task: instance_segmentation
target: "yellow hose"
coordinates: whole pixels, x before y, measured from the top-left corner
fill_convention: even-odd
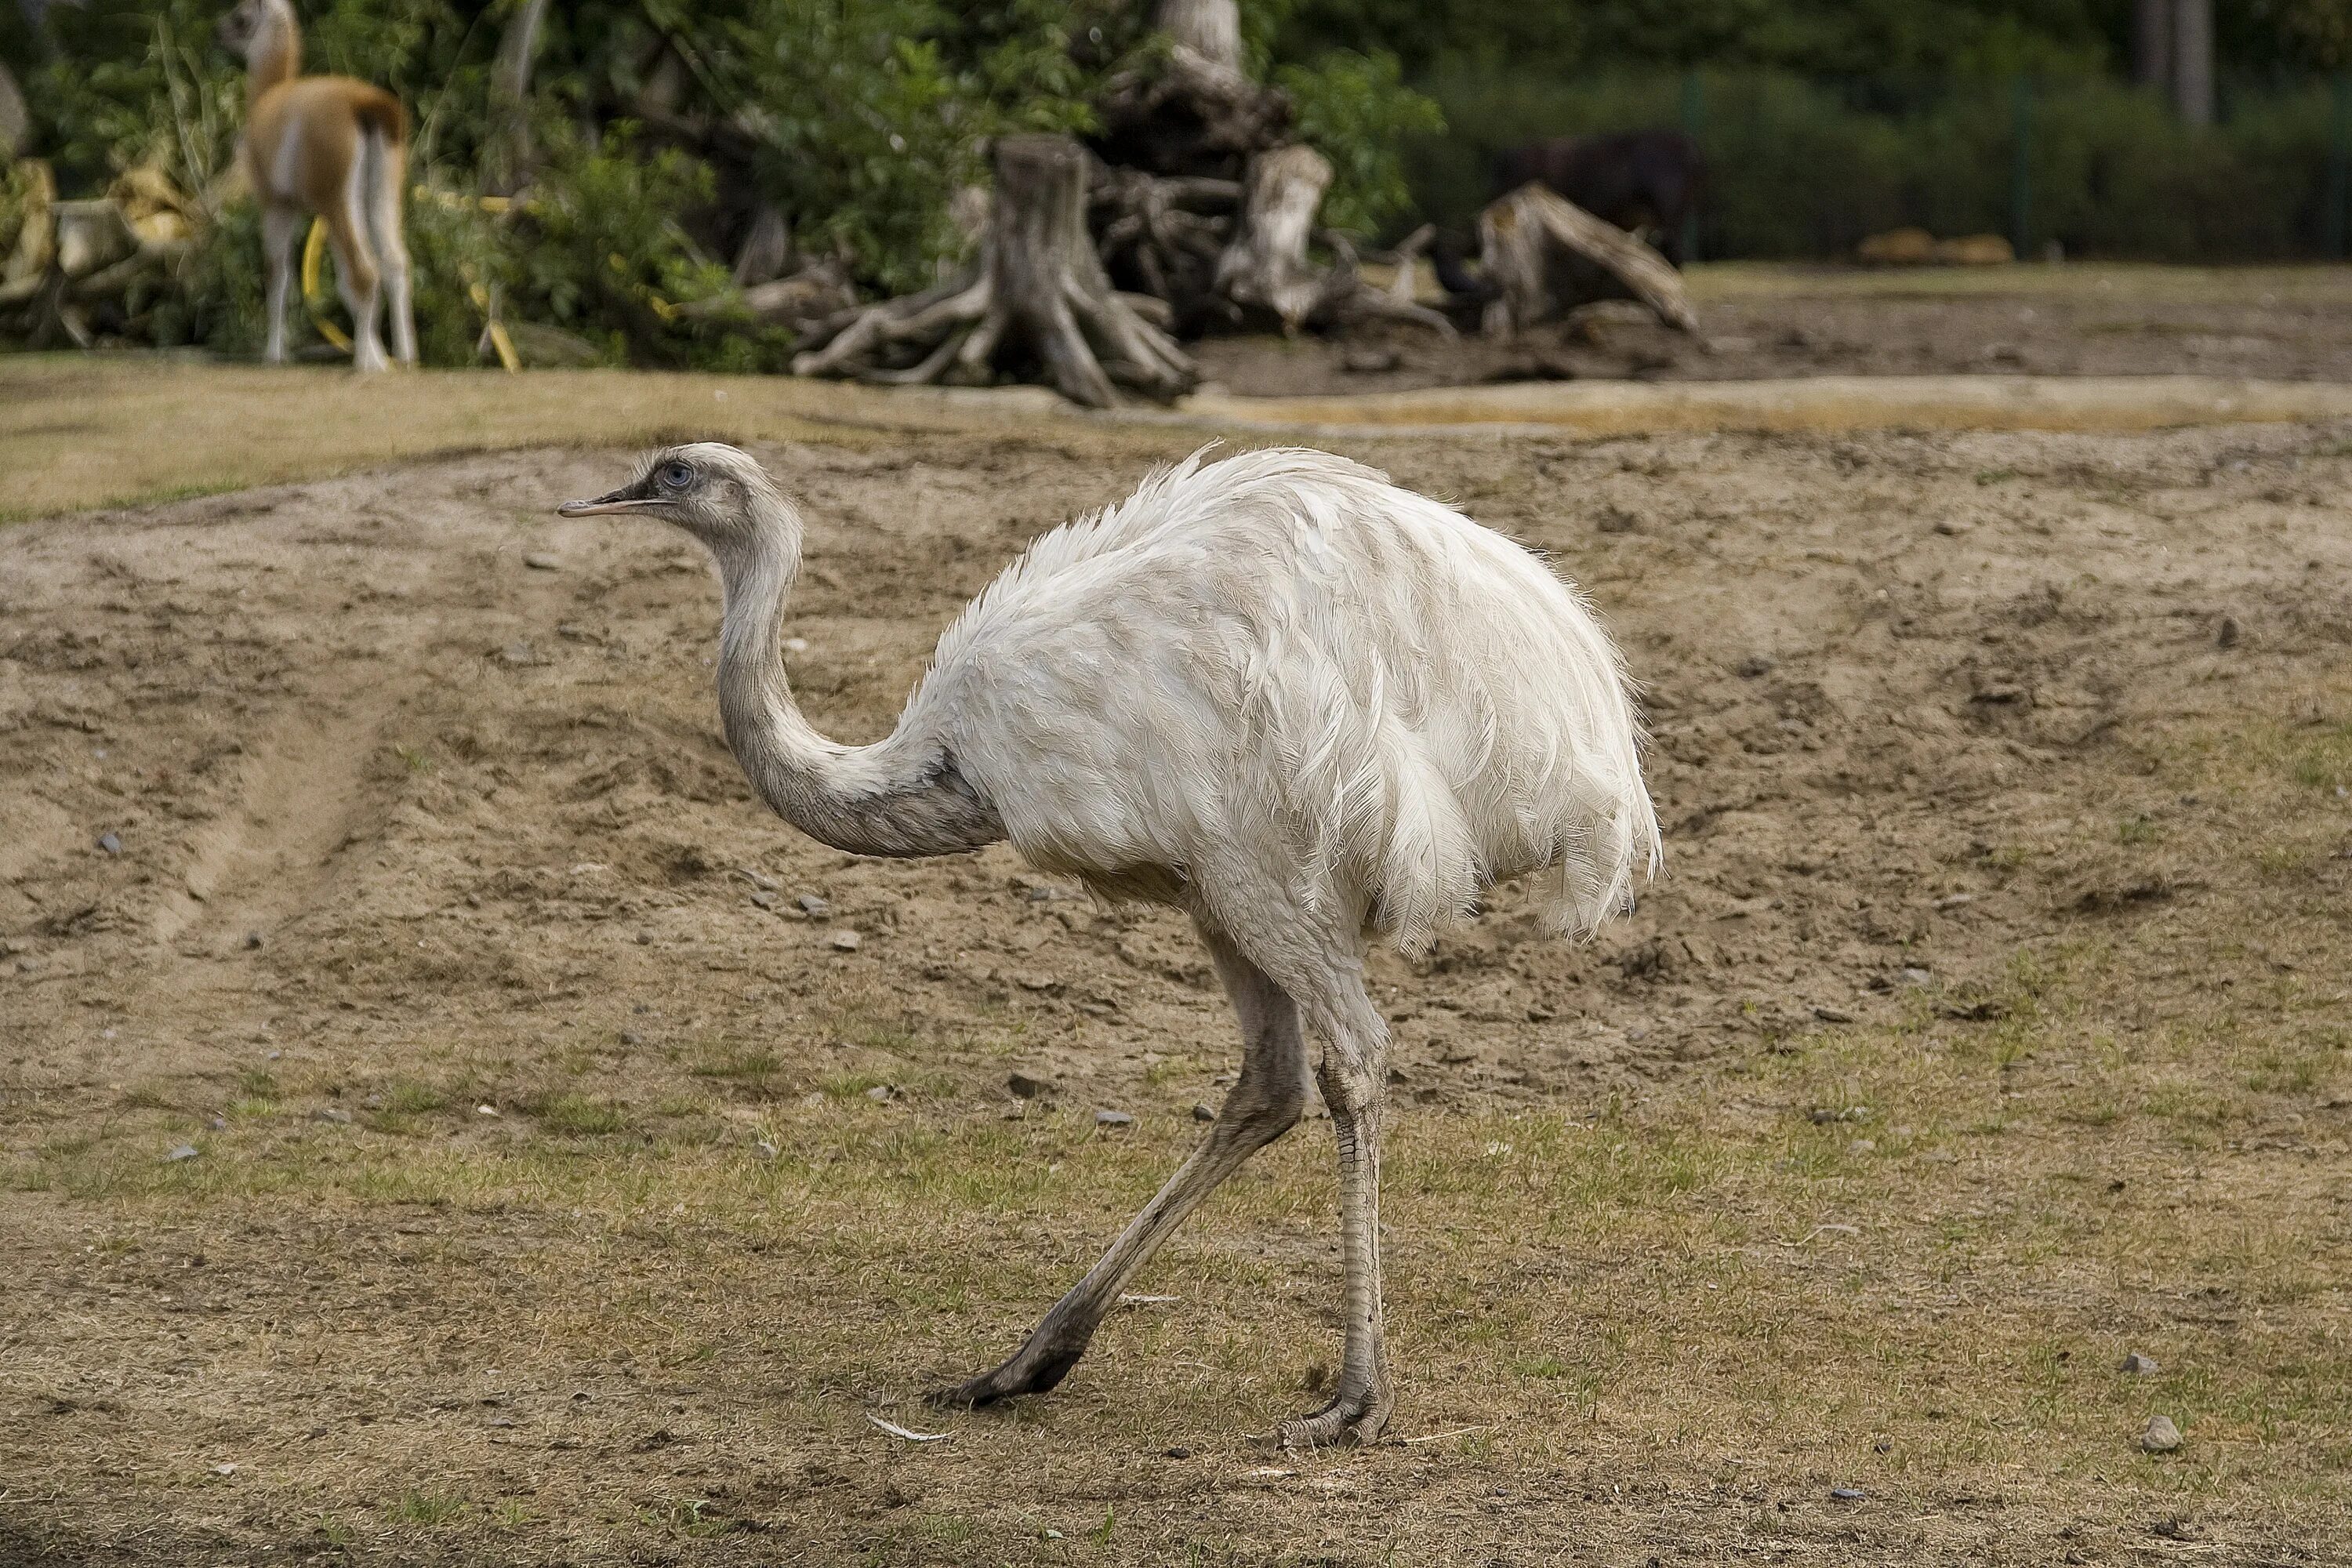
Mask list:
[[[320,337],[345,353],[352,351],[353,342],[326,313],[331,304],[324,289],[323,266],[329,232],[323,219],[315,216],[305,242],[300,271],[300,284],[305,308]],[[520,357],[506,329],[492,313],[487,293],[479,283],[470,284],[469,294],[485,317],[489,339],[504,368],[511,373],[521,370]],[[416,185],[413,194],[449,206],[475,205],[490,214],[504,214],[513,205],[509,198],[499,196],[465,197]],[[667,319],[676,309],[656,297],[650,301]]]
[[[315,217],[305,244],[300,270],[300,283],[305,308],[320,336],[336,348],[348,353],[353,349],[352,340],[327,317],[322,275],[328,229],[322,219]]]

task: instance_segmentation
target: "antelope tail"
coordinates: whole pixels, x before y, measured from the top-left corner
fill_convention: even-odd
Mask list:
[[[363,135],[373,133],[393,146],[404,146],[407,136],[407,117],[403,104],[389,93],[372,91],[359,95],[352,107],[354,117]]]

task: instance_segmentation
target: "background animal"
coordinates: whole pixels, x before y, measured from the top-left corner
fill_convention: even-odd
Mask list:
[[[377,87],[346,77],[300,75],[301,30],[289,0],[242,0],[219,24],[220,40],[248,65],[247,122],[239,153],[262,209],[263,240],[268,269],[267,361],[278,363],[285,358],[285,319],[302,216],[314,213],[326,223],[341,292],[354,322],[354,363],[363,373],[387,367],[377,320],[380,296],[389,293],[394,356],[404,363],[416,360],[409,261],[403,233],[403,187],[405,178],[406,116],[398,100]]]
[[[1494,165],[1496,195],[1538,180],[1568,200],[1616,226],[1646,238],[1677,267],[1683,265],[1685,220],[1699,208],[1706,184],[1706,163],[1696,142],[1678,131],[1654,129],[1538,141],[1499,153]]]
[[[1332,1119],[1339,1152],[1345,1350],[1332,1400],[1280,1432],[1295,1447],[1377,1437],[1393,1407],[1382,1330],[1378,1196],[1389,1031],[1364,986],[1364,932],[1375,928],[1412,950],[1472,912],[1493,882],[1538,874],[1557,928],[1588,932],[1628,901],[1635,872],[1656,865],[1659,827],[1641,774],[1635,715],[1617,652],[1576,593],[1520,546],[1354,462],[1314,451],[1273,449],[1160,471],[1125,502],[1045,534],[957,618],[888,737],[845,747],[815,733],[794,705],[782,658],[786,601],[801,563],[802,519],[755,462],[733,447],[704,442],[660,452],[631,486],[560,509],[567,517],[641,512],[678,524],[711,551],[724,586],[718,691],[728,742],[757,791],[782,816],[824,843],[855,853],[907,857],[962,853],[1004,838],[1036,868],[1078,878],[1101,897],[1167,903],[1189,912],[1240,1019],[1243,1068],[1205,1141],[1008,1361],[937,1397],[969,1405],[1054,1388],[1080,1357],[1122,1289],[1188,1214],[1255,1151],[1287,1131],[1307,1104],[1310,1036],[1321,1046],[1313,1071]]]

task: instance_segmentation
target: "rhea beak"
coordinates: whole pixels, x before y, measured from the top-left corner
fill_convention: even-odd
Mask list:
[[[566,519],[631,512],[662,504],[660,499],[626,490],[616,490],[592,500],[581,500],[563,502],[557,510],[558,515]]]

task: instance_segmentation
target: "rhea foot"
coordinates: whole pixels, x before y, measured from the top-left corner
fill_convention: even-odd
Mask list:
[[[1024,1394],[1044,1394],[1057,1386],[1084,1353],[1085,1342],[1040,1344],[1034,1336],[1002,1365],[952,1387],[935,1391],[925,1396],[929,1404],[938,1407],[977,1408]]]
[[[1340,1395],[1313,1414],[1282,1423],[1273,1435],[1276,1445],[1285,1450],[1300,1451],[1325,1447],[1352,1446],[1368,1447],[1376,1442],[1386,1428],[1393,1408],[1393,1396],[1386,1388]]]

